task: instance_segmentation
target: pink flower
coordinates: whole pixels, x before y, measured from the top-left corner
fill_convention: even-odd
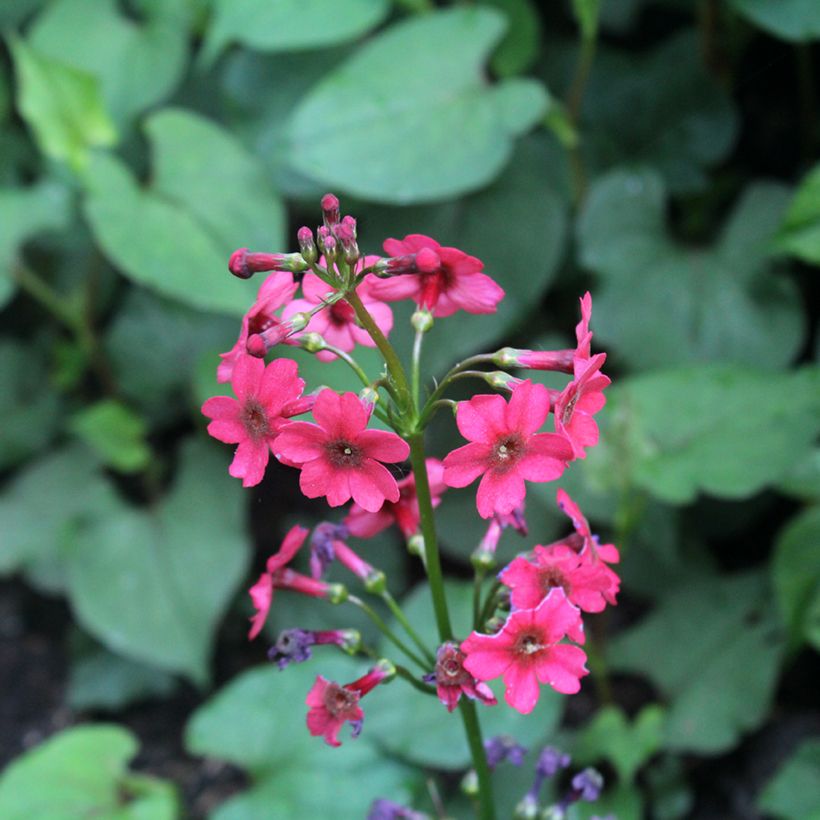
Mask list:
[[[477,496],[477,509],[482,518],[488,518],[495,513],[509,514],[524,501],[526,491],[524,481],[547,481],[559,478],[572,456],[572,447],[564,436],[549,433],[535,434],[549,413],[549,394],[546,387],[526,380],[515,386],[508,404],[500,395],[480,395],[458,405],[457,424],[459,430],[471,443],[459,448],[447,455],[444,461],[444,482],[450,487],[465,487],[481,475]]]
[[[479,700],[487,705],[496,705],[497,701],[492,691],[486,684],[476,680],[462,665],[465,657],[458,645],[452,642],[446,642],[439,647],[436,654],[436,662],[435,671],[429,675],[424,676],[424,680],[429,683],[435,683],[439,699],[447,708],[450,713],[455,709],[462,694],[474,700]]]
[[[269,459],[270,448],[277,434],[288,418],[309,411],[314,400],[312,396],[302,397],[304,382],[297,374],[297,363],[291,360],[277,359],[266,366],[262,360],[243,354],[236,359],[232,374],[232,387],[237,399],[226,396],[211,397],[202,405],[202,413],[212,419],[207,428],[210,435],[224,443],[239,444],[228,472],[231,476],[243,479],[243,486],[248,487],[261,483]]]
[[[379,280],[373,284],[372,291],[375,297],[390,301],[394,301],[408,298],[412,299],[421,307],[429,309],[435,317],[447,317],[461,309],[474,314],[494,313],[505,292],[488,276],[482,273],[483,262],[455,248],[443,247],[430,237],[418,234],[411,234],[400,240],[390,238],[384,242],[384,249],[391,257],[416,256],[418,273],[402,274]]]
[[[489,680],[502,676],[505,686],[505,700],[510,706],[523,714],[531,713],[539,698],[539,683],[549,685],[557,691],[566,694],[574,694],[580,690],[580,678],[589,672],[585,667],[586,655],[579,647],[558,642],[567,636],[579,643],[584,642],[583,627],[578,609],[569,602],[561,589],[553,589],[536,609],[519,610],[512,613],[501,631],[493,635],[486,635],[474,632],[460,645],[466,656],[464,667],[479,680]]]
[[[583,561],[588,564],[597,564],[602,568],[602,572],[609,580],[609,587],[601,593],[610,604],[616,604],[615,596],[619,590],[620,582],[619,576],[605,564],[619,563],[620,558],[618,550],[613,544],[600,544],[598,537],[592,534],[587,520],[583,515],[578,506],[563,489],[558,488],[556,498],[559,507],[572,521],[577,536],[581,538],[583,545],[579,553]]]
[[[366,330],[358,325],[353,307],[346,300],[341,300],[313,315],[304,332],[312,332],[320,334],[328,343],[346,352],[352,351],[357,344],[369,347],[375,347],[375,343]],[[336,291],[313,273],[306,273],[302,282],[303,299],[295,299],[283,310],[283,319],[288,319],[297,313],[309,313]],[[372,296],[371,284],[376,278],[372,276],[367,276],[357,288],[356,292],[380,329],[385,336],[389,335],[393,325],[393,315],[390,307]],[[316,356],[323,361],[330,361],[337,357],[331,351],[319,351]],[[366,257],[366,265],[376,261],[378,256]]]
[[[391,432],[366,429],[372,407],[366,407],[354,393],[338,394],[329,389],[321,390],[312,412],[317,423],[295,422],[286,425],[274,442],[276,457],[301,467],[300,488],[309,499],[326,496],[329,506],[340,506],[351,498],[368,512],[378,512],[385,500],[396,502],[400,496],[396,480],[383,464],[403,461],[409,455],[409,447],[400,437]]]
[[[611,581],[608,570],[602,562],[590,562],[566,544],[557,543],[546,547],[537,544],[534,549],[535,564],[522,556],[515,558],[499,575],[501,582],[512,589],[511,602],[516,609],[535,609],[553,588],[560,587],[572,603],[584,612],[599,612],[604,609],[611,589]]]
[[[563,435],[570,441],[575,458],[585,458],[585,448],[593,446],[598,443],[599,433],[598,427],[592,416],[604,407],[606,400],[603,391],[610,383],[610,379],[599,371],[606,358],[606,354],[600,353],[580,363],[576,362],[576,376],[555,399],[554,408],[555,427],[556,433]]]
[[[243,318],[239,338],[231,350],[220,355],[222,360],[217,369],[217,382],[224,383],[231,381],[234,367],[237,361],[246,355],[246,346],[249,335],[258,334],[274,325],[279,323],[279,319],[274,312],[291,300],[297,287],[290,272],[277,272],[266,278],[258,292],[257,299]]]
[[[360,734],[365,714],[359,705],[359,700],[389,676],[386,665],[380,663],[373,667],[367,674],[355,681],[343,686],[318,675],[306,698],[306,704],[310,707],[307,716],[307,725],[311,736],[323,736],[326,743],[337,748],[341,744],[337,736],[345,722],[351,722],[353,739]]]
[[[286,535],[278,551],[268,558],[265,572],[261,574],[257,582],[248,590],[257,613],[251,619],[252,624],[249,634],[249,639],[255,638],[261,630],[267,618],[273,599],[274,575],[281,570],[291,561],[303,544],[310,530],[299,526],[294,526]]]
[[[420,516],[414,474],[411,473],[397,483],[400,495],[397,502],[386,501],[379,511],[369,512],[356,503],[352,505],[344,523],[351,534],[361,538],[373,537],[394,523],[398,525],[403,535],[408,539],[419,530]],[[429,482],[433,507],[437,507],[441,501],[441,496],[447,488],[443,481],[444,464],[437,459],[430,458],[425,461]]]

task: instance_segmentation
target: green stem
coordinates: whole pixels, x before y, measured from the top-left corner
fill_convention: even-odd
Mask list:
[[[480,626],[479,620],[481,612],[481,592],[486,573],[482,569],[475,569],[473,596],[473,629],[478,630]]]
[[[579,60],[576,69],[575,75],[567,95],[567,107],[570,120],[577,131],[585,91],[594,60],[596,49],[596,36],[586,36],[581,39]],[[582,140],[578,139],[569,150],[569,160],[575,204],[578,206],[584,201],[588,185],[588,177],[582,153]]]
[[[481,611],[476,629],[480,631],[484,626],[491,616],[497,605],[496,595],[501,586],[500,582],[496,580],[490,589]]]
[[[404,408],[409,412],[412,408],[412,402],[411,393],[404,370],[394,348],[383,334],[355,291],[349,291],[345,298],[354,309],[358,319],[373,340],[383,357],[398,393],[400,402],[404,404]]]
[[[491,362],[494,357],[490,354],[480,354],[463,360],[452,367],[445,375],[432,394],[430,395],[420,413],[419,418],[418,428],[423,430],[436,408],[435,406],[458,373],[467,368],[473,365],[482,363]]]
[[[389,591],[385,590],[381,596],[398,622],[402,625],[409,636],[428,661],[431,666],[435,666],[435,657],[413,627],[403,611]]]
[[[362,610],[371,620],[380,631],[399,649],[410,659],[426,672],[429,668],[429,664],[425,660],[421,658],[396,635],[376,611],[366,603],[356,596],[350,594],[347,599],[348,601]]]
[[[419,405],[420,385],[420,363],[424,332],[416,329],[412,354],[412,366],[411,373],[413,406],[417,409]]]
[[[325,342],[325,346],[323,349],[332,353],[347,364],[353,370],[365,387],[369,386],[373,383],[361,366],[356,362],[354,358],[344,351],[336,347]]]
[[[437,692],[435,688],[423,682],[416,677],[408,670],[404,667],[397,664],[394,664],[397,674],[418,690],[426,694],[435,696]]]
[[[66,306],[66,300],[46,282],[31,270],[19,264],[13,267],[12,274],[14,279],[23,290],[50,313],[77,337],[78,341],[84,337],[83,323],[80,316]]]
[[[418,431],[409,437],[411,463],[415,479],[422,533],[425,544],[426,567],[432,596],[439,637],[442,642],[452,640],[453,636],[446,599],[426,464],[423,433]],[[495,815],[491,781],[479,724],[474,704],[468,698],[461,698],[460,711],[479,785],[479,820],[494,820]]]

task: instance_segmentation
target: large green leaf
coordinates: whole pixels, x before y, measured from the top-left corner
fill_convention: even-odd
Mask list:
[[[406,685],[399,681],[377,688],[362,701],[365,717],[363,733],[357,740],[350,739],[347,726],[341,732],[342,749],[329,748],[321,738],[308,735],[304,698],[318,674],[345,684],[367,671],[367,662],[340,658],[334,649],[317,649],[311,662],[280,671],[272,666],[245,671],[194,713],[186,728],[186,748],[192,753],[225,760],[250,770],[258,784],[255,788],[223,805],[215,816],[223,820],[261,820],[272,817],[334,817],[353,820],[363,817],[375,797],[386,797],[401,802],[409,802],[409,791],[415,784],[412,772],[388,758],[372,744],[373,703],[383,700],[397,710],[405,709]]]
[[[104,463],[122,472],[135,472],[145,469],[151,458],[151,452],[145,440],[146,428],[144,420],[126,405],[112,399],[106,399],[87,406],[72,417],[70,421],[70,429],[93,449]]]
[[[206,63],[212,62],[228,43],[235,42],[266,52],[288,52],[325,47],[352,40],[365,33],[380,23],[390,10],[388,0],[276,0],[213,0],[214,14],[206,39],[201,59]]]
[[[185,445],[175,483],[166,499],[149,512],[127,507],[82,529],[69,554],[68,576],[71,602],[80,623],[111,650],[166,670],[181,672],[200,684],[207,680],[212,635],[248,564],[248,545],[242,530],[242,488],[225,472],[225,462],[214,448],[194,440]]]
[[[699,490],[725,498],[745,498],[783,477],[804,451],[811,446],[820,427],[820,368],[806,368],[795,373],[766,373],[724,363],[652,373],[623,380],[610,387],[608,407],[600,417],[604,427],[600,444],[591,454],[589,468],[608,481],[625,480],[641,487],[665,502],[680,504],[693,500]]]
[[[780,610],[788,627],[792,641],[797,644],[807,641],[820,651],[820,507],[814,506],[792,520],[778,537],[772,562],[772,579]]]
[[[91,74],[43,54],[16,37],[10,43],[17,76],[18,106],[21,114],[33,131],[40,149],[46,156],[66,163],[76,171],[83,171],[88,163],[91,149],[112,146],[117,142],[118,135],[104,104],[98,80]]]
[[[707,169],[727,156],[736,138],[738,121],[730,98],[703,64],[696,33],[690,29],[667,39],[645,54],[602,47],[595,59],[584,94],[580,127],[583,138],[580,146],[587,170],[594,175],[622,164],[640,164],[657,169],[674,194],[703,190],[708,184]],[[549,87],[562,88],[570,86],[577,59],[577,45],[566,46],[556,43],[544,51]],[[601,3],[603,15],[613,7],[620,9],[627,0]]]
[[[450,714],[437,698],[412,690],[403,695],[403,708],[397,709],[386,698],[374,703],[372,735],[387,750],[418,765],[446,769],[467,768],[470,764],[470,752],[457,712]],[[544,743],[557,726],[564,703],[564,699],[548,687],[542,687],[538,707],[529,715],[521,715],[510,708],[503,700],[504,685],[500,680],[491,684],[500,704],[493,707],[477,704],[479,718],[485,737],[507,733],[526,746]],[[402,601],[402,608],[413,626],[432,650],[439,644],[429,586],[425,584],[418,587]],[[460,639],[466,638],[472,627],[472,584],[451,582],[446,584],[446,592],[455,635]],[[383,640],[381,650],[391,656],[394,651],[391,644]],[[401,627],[394,622],[394,630],[401,633]]]
[[[146,128],[154,148],[155,174],[151,187],[142,190],[127,167],[113,156],[96,156],[87,172],[85,212],[100,246],[121,271],[138,282],[199,309],[242,315],[253,301],[258,284],[251,281],[244,283],[226,273],[228,255],[241,245],[260,250],[281,250],[284,215],[281,202],[266,181],[262,165],[218,126],[192,113],[166,109],[149,119]]]
[[[122,123],[166,97],[181,79],[187,56],[187,35],[185,14],[179,0],[155,6],[155,12],[142,24],[121,14],[116,0],[56,0],[38,17],[29,34],[29,44],[42,54],[90,74],[97,78],[107,107],[115,121]]]
[[[820,265],[820,165],[816,165],[801,182],[791,202],[775,239],[775,247],[797,257],[810,264]]]
[[[664,737],[666,748],[716,754],[731,748],[742,734],[758,727],[766,719],[774,692],[782,649],[771,614],[770,595],[759,577],[747,575],[726,580],[709,578],[668,593],[655,611],[641,622],[613,640],[606,650],[612,669],[646,675],[669,701]]]
[[[289,130],[291,164],[299,171],[323,183],[372,200],[397,204],[435,200],[481,187],[497,176],[512,154],[513,138],[534,125],[545,110],[547,96],[544,87],[532,80],[516,79],[489,86],[481,80],[481,67],[503,32],[503,18],[488,8],[437,11],[396,24],[367,43],[313,89],[294,113]]]
[[[761,793],[758,800],[759,810],[780,820],[820,820],[820,740],[810,738],[805,740],[783,764]]]
[[[53,182],[42,181],[28,188],[0,188],[0,309],[8,302],[15,290],[12,273],[16,255],[24,241],[43,231],[60,229],[67,225],[69,217],[69,199],[65,188]]]
[[[779,0],[775,2],[768,0],[731,0],[731,4],[736,11],[759,27],[776,36],[790,41],[803,41],[820,38],[820,6],[813,0]]]
[[[31,820],[36,817],[52,820],[75,820],[87,817],[104,817],[110,820],[172,820],[179,815],[175,789],[170,784],[148,777],[129,774],[126,763],[137,753],[137,741],[129,731],[118,726],[101,724],[76,727],[65,731],[32,749],[12,763],[0,777],[0,815],[6,820]]]
[[[669,235],[665,227],[666,194],[662,180],[655,173],[615,171],[593,185],[578,227],[581,262],[600,276],[601,286],[597,294],[595,327],[603,344],[612,343],[616,353],[638,368],[665,366],[680,362],[722,359],[774,367],[791,361],[803,338],[803,324],[796,287],[790,280],[776,274],[767,263],[765,248],[777,227],[787,194],[780,186],[759,183],[745,192],[713,249],[684,248]]]

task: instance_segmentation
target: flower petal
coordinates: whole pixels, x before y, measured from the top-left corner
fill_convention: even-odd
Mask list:
[[[266,441],[253,441],[245,438],[238,446],[233,460],[229,468],[229,474],[234,477],[243,479],[243,487],[250,487],[259,484],[264,476],[265,469],[269,460],[270,452]]]
[[[550,405],[549,392],[544,385],[527,380],[520,383],[514,388],[506,409],[506,425],[509,430],[514,430],[525,436],[529,436],[535,433],[545,422],[549,413]]]
[[[367,457],[383,462],[393,463],[403,461],[409,456],[410,450],[408,444],[395,433],[376,429],[366,430],[359,434],[356,442],[363,450]]]

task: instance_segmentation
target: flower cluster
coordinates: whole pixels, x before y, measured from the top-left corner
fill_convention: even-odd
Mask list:
[[[505,294],[476,257],[417,233],[383,242],[385,257],[360,252],[355,218],[341,215],[338,198],[328,193],[322,200],[322,226],[298,230],[299,253],[279,254],[235,251],[228,269],[240,278],[267,273],[255,301],[243,318],[237,343],[221,357],[216,379],[230,383],[235,395],[210,398],[202,407],[212,437],[237,446],[229,472],[248,488],[262,482],[271,458],[299,472],[301,494],[345,509],[338,520],[319,523],[310,536],[309,575],[294,567],[310,530],[293,526],[249,592],[254,609],[249,637],[258,637],[268,619],[276,590],[287,590],[335,604],[349,603],[366,614],[401,656],[401,662],[381,658],[357,679],[343,685],[319,675],[306,695],[308,731],[336,747],[345,722],[357,737],[364,721],[363,697],[396,676],[438,699],[451,712],[499,702],[487,682],[501,677],[506,704],[525,715],[535,709],[543,684],[565,694],[576,693],[586,672],[582,613],[597,613],[616,601],[620,581],[611,566],[620,558],[614,544],[601,544],[575,502],[559,488],[557,505],[571,519],[573,531],[562,539],[512,557],[490,583],[503,531],[511,527],[525,537],[527,483],[555,481],[599,439],[595,414],[603,408],[609,378],[602,373],[605,353],[591,353],[591,296],[583,295],[573,348],[545,352],[508,348],[477,354],[454,365],[425,395],[421,388],[421,346],[432,325],[458,312],[492,314]],[[476,511],[487,523],[486,534],[473,554],[476,587],[472,632],[453,635],[437,547],[435,512],[450,488],[464,488],[477,480]],[[435,646],[419,632],[389,591],[386,575],[362,557],[350,539],[370,539],[394,525],[428,573],[439,637]],[[280,670],[310,660],[317,646],[334,646],[353,656],[376,654],[353,628],[312,630],[291,626],[280,632],[268,655]],[[279,345],[297,345],[321,361],[340,360],[362,384],[360,393],[317,387],[309,393],[293,358],[264,358]],[[424,431],[438,411],[450,407],[464,442],[439,459],[424,454]],[[395,322],[389,302],[412,300],[415,341],[407,369],[389,338]],[[506,760],[520,764],[526,751],[509,737],[487,744],[485,772]],[[345,585],[326,578],[335,562],[394,616],[391,623]],[[539,759],[536,783],[524,802],[536,805],[541,782],[567,763],[546,749]],[[460,379],[476,379],[493,389],[456,403],[445,394]],[[378,348],[385,368],[372,378],[355,359],[357,346]],[[421,817],[411,810],[383,799],[374,804],[370,817]],[[562,390],[551,390],[538,381],[537,370],[566,374],[570,379]],[[593,792],[590,776],[574,785],[571,802]],[[528,379],[507,370],[530,370]]]

